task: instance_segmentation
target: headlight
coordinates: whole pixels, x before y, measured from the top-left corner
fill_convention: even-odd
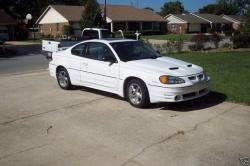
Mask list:
[[[164,75],[162,76],[160,76],[159,79],[161,83],[166,84],[181,84],[186,82],[182,79],[177,77]]]

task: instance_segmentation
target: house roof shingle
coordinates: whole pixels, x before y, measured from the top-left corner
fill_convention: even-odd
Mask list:
[[[138,9],[134,7],[130,6],[116,5],[107,5],[107,17],[111,19],[113,21],[142,21],[161,22],[166,22],[166,20],[162,17],[156,13],[150,10],[144,9]],[[51,7],[55,9],[57,11],[69,21],[72,22],[77,22],[80,20],[83,10],[84,12],[84,7],[82,6],[78,6],[58,5],[51,5]],[[47,10],[42,16],[41,15],[37,22],[39,22],[43,16],[48,11],[48,7]],[[104,5],[100,5],[100,6],[102,10],[104,9]]]
[[[199,23],[207,23],[207,21],[204,21],[206,20],[200,18],[188,13],[189,14],[172,14],[172,15],[181,19],[189,23],[194,23],[192,24]]]
[[[213,23],[217,23],[230,24],[231,22],[227,20],[222,18],[222,17],[212,14],[201,14],[195,13],[194,15],[198,16],[199,17],[203,18]]]
[[[131,6],[119,5],[107,5],[107,17],[114,21],[141,21],[160,22],[166,22],[166,20],[161,16],[153,11],[146,9],[139,9]],[[104,9],[104,5],[101,5],[101,8]]]
[[[67,19],[68,21],[73,22],[77,22],[79,21],[84,10],[84,6],[77,6],[61,5],[51,5],[54,9]]]
[[[0,25],[10,25],[17,24],[17,21],[3,10],[0,10]]]
[[[242,22],[243,21],[243,17],[242,16],[232,15],[224,15],[235,20],[239,22]]]

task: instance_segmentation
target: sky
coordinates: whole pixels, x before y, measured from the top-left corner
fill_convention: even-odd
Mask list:
[[[131,1],[132,2],[136,5],[137,4],[136,1],[138,1],[139,5],[139,8],[150,7],[154,9],[154,10],[158,12],[165,2],[174,1],[174,0],[106,0],[107,2],[107,4],[118,4],[127,5],[131,5]],[[215,0],[180,0],[183,4],[186,10],[187,10],[190,12],[195,12],[202,7],[208,4],[214,3],[217,1]],[[104,3],[104,0],[98,0],[99,3]]]

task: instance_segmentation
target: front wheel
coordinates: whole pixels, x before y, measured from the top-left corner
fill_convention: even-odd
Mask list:
[[[59,86],[63,89],[68,90],[72,88],[72,87],[69,75],[66,69],[64,68],[60,68],[59,70],[58,68],[57,77],[57,81]]]
[[[138,79],[132,79],[132,80],[128,82],[126,90],[126,95],[128,100],[131,105],[138,108],[142,108],[146,107],[149,103],[149,97],[147,88],[145,84],[145,83]]]

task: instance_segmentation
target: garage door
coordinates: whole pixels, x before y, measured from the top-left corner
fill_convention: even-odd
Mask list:
[[[201,25],[199,24],[189,24],[189,31],[190,33],[194,32],[192,33],[196,32],[200,32],[201,30]]]

